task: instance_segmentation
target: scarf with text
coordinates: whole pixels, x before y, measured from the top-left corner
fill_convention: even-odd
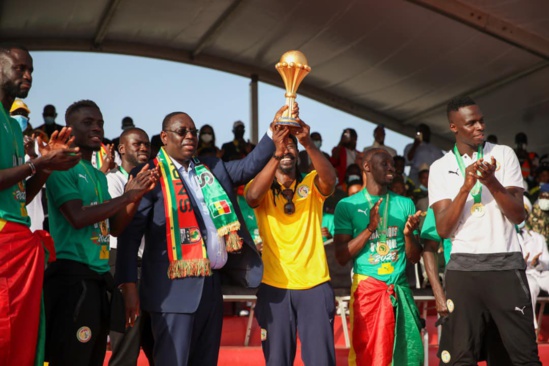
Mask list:
[[[196,217],[191,205],[190,200],[179,173],[165,149],[161,149],[154,161],[155,166],[160,166],[160,183],[165,202],[167,250],[170,263],[168,273],[170,279],[192,276],[208,276],[212,274],[205,243],[202,237]],[[219,237],[224,237],[227,252],[234,252],[240,250],[242,246],[242,239],[236,234],[240,227],[240,223],[228,196],[220,184],[207,167],[202,164],[198,159],[193,158],[194,168],[200,188],[206,202],[210,216],[217,230]]]

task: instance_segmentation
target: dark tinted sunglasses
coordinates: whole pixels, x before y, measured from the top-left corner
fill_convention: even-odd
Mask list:
[[[294,191],[290,189],[286,189],[282,191],[282,194],[287,201],[287,202],[284,206],[284,213],[288,215],[291,215],[295,213],[295,205],[292,200],[294,195]]]
[[[171,130],[167,130],[167,129],[163,131],[170,132],[177,134],[178,136],[185,137],[189,133],[193,136],[197,136],[199,131],[198,129],[187,129]]]

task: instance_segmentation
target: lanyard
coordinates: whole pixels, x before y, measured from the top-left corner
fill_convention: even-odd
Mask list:
[[[119,170],[123,175],[126,179],[127,181],[129,178],[129,173],[125,171],[125,169],[121,166],[119,166]]]
[[[86,166],[81,160],[79,164],[84,168],[86,172],[90,177],[90,179],[93,183],[96,195],[99,201],[98,203],[102,203],[103,202],[103,198],[101,185],[97,182],[95,178],[96,178],[94,174],[92,177],[92,175]]]
[[[0,110],[1,109],[4,116],[6,118],[7,126],[9,129],[13,143],[15,158],[15,162],[14,166],[17,166],[22,164],[22,160],[19,156],[18,149],[18,144],[16,140],[17,140],[14,133],[11,125],[9,119],[10,118],[6,112],[3,106],[0,106]]]
[[[476,204],[481,202],[482,185],[478,179],[470,193],[474,200],[475,205]],[[463,177],[466,179],[465,172],[465,166],[462,157],[457,148],[457,145],[455,145],[453,150],[459,167]],[[483,149],[482,144],[478,146],[477,161],[483,158]]]
[[[389,198],[389,192],[387,192],[385,199],[385,203],[383,216],[379,219],[381,219],[381,230],[379,233],[379,242],[385,244],[387,241],[388,214]],[[365,196],[368,202],[370,211],[371,213],[371,210],[375,204],[375,203],[372,202],[372,198],[366,188],[364,188]]]

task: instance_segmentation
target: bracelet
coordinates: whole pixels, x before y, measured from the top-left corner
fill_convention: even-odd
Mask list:
[[[372,234],[376,231],[369,228],[371,227],[367,226],[366,229],[367,230]]]
[[[33,162],[29,161],[26,164],[30,167],[31,171],[31,175],[30,175],[31,177],[35,175],[37,171],[35,165],[34,166]]]
[[[282,159],[284,156],[284,154],[283,154],[279,156],[278,156],[275,154],[274,153],[272,157],[276,160],[278,161],[282,160]]]

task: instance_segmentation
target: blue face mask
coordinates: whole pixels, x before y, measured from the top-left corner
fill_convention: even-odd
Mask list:
[[[27,117],[20,115],[16,115],[14,116],[10,116],[17,121],[20,126],[22,131],[24,131],[27,129],[28,125],[28,121],[29,121],[28,117]]]

